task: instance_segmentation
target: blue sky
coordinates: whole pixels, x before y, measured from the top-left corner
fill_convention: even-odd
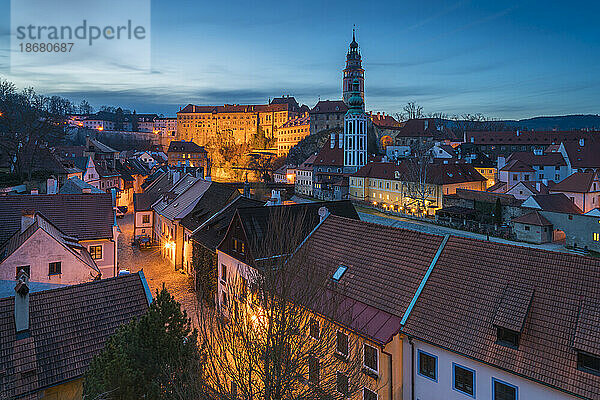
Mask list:
[[[117,105],[143,112],[157,112],[172,115],[185,104],[264,103],[271,97],[289,94],[312,107],[320,99],[336,99],[341,97],[341,74],[354,23],[366,73],[365,93],[368,110],[396,113],[407,101],[416,100],[428,112],[445,112],[449,114],[480,113],[499,118],[524,118],[534,116],[600,112],[600,30],[598,26],[599,5],[592,1],[444,1],[309,1],[299,2],[235,0],[225,2],[152,0],[151,49],[152,73],[133,70],[114,71],[109,78],[69,71],[50,65],[43,75],[14,73],[5,67],[8,46],[9,14],[0,15],[0,75],[22,86],[32,85],[43,93],[64,95],[78,102],[85,97],[96,107],[104,104]],[[8,10],[9,0],[0,0],[1,9]]]

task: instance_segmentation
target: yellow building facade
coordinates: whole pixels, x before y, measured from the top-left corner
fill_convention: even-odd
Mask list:
[[[487,179],[479,174],[472,166],[463,164],[448,164],[432,166],[426,183],[419,185],[419,189],[414,188],[418,185],[406,179],[406,175],[401,172],[401,167],[391,163],[370,163],[349,178],[349,196],[351,200],[368,202],[386,208],[408,212],[417,212],[418,204],[421,200],[420,196],[424,196],[428,214],[433,212],[443,207],[443,196],[456,193],[456,189],[466,189],[484,191],[487,187]]]
[[[190,104],[177,113],[177,140],[193,141],[203,147],[219,134],[228,134],[239,144],[249,142],[254,135],[261,131],[268,138],[277,138],[278,130],[291,118],[296,116],[295,112],[289,111],[288,104],[250,105],[197,106]]]
[[[305,113],[304,115],[291,119],[281,126],[277,135],[277,146],[278,150],[277,152],[278,156],[283,156],[288,154],[289,150],[310,134],[310,125],[309,114]]]

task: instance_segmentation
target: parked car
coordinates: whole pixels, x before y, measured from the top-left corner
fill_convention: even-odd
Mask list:
[[[139,237],[138,242],[139,249],[150,248],[152,244],[151,241],[150,237],[147,235],[143,235]]]

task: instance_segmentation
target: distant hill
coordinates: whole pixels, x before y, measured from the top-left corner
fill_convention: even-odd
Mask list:
[[[511,120],[499,121],[510,127],[519,128],[527,130],[560,130],[562,131],[587,129],[592,130],[600,130],[600,115],[567,115],[565,116],[557,116],[537,117],[519,120]]]

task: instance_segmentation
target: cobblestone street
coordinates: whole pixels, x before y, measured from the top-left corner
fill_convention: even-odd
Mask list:
[[[117,219],[122,233],[118,237],[118,263],[119,269],[127,269],[133,273],[143,269],[145,276],[154,297],[157,289],[160,290],[164,284],[168,291],[173,295],[176,300],[182,304],[188,313],[188,316],[193,317],[195,313],[196,298],[193,289],[193,283],[192,278],[185,274],[176,270],[168,261],[161,256],[159,247],[154,247],[150,249],[141,250],[136,246],[132,246],[133,236],[133,213],[128,213],[121,219]]]

